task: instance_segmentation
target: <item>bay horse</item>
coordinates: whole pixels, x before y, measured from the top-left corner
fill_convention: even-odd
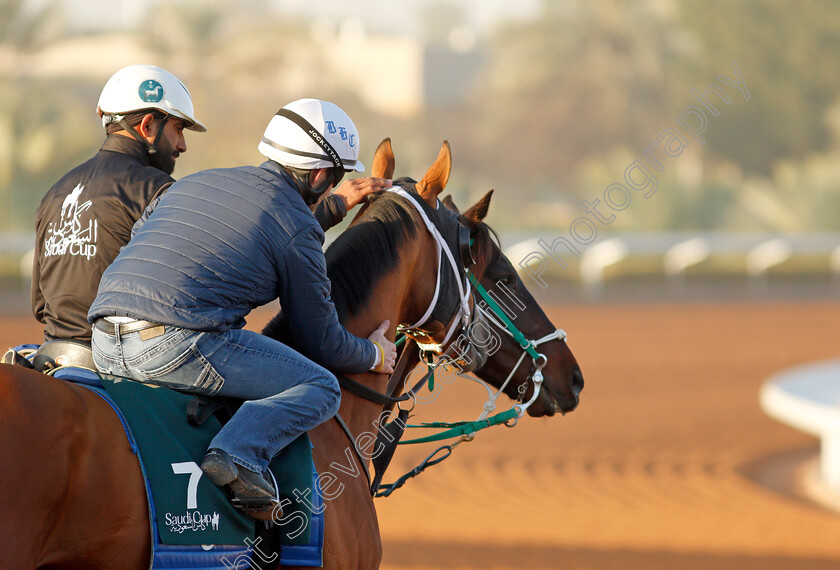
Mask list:
[[[145,489],[141,470],[118,419],[105,401],[85,388],[17,366],[0,365],[0,535],[0,560],[6,569],[148,569],[151,544]],[[392,322],[389,338],[395,337],[397,323],[415,322],[432,300],[437,265],[433,240],[423,228],[419,214],[409,209],[392,207],[397,199],[379,199],[372,202],[331,246],[330,274],[340,274],[339,265],[357,263],[359,252],[375,250],[379,256],[388,255],[389,264],[380,264],[364,287],[348,290],[348,284],[335,284],[334,297],[355,300],[356,306],[343,311],[343,322],[349,331],[362,337],[384,320]],[[328,421],[310,432],[318,472],[335,471],[334,464],[351,467],[323,489],[325,501],[324,568],[378,568],[382,553],[377,518],[366,474],[369,464],[351,463],[349,450],[357,447],[337,421]],[[482,223],[491,199],[489,194],[459,217],[470,229],[478,262],[472,272],[489,287],[499,279],[508,279],[527,306],[522,312],[521,332],[537,339],[555,330],[491,238],[490,230]],[[582,385],[580,370],[565,342],[559,338],[540,347],[545,356],[543,389],[527,413],[537,416],[569,411],[575,408]],[[343,390],[340,413],[350,434],[372,432],[383,407]],[[414,189],[428,204],[435,204],[448,179],[452,159],[445,143],[437,159]],[[505,336],[503,344],[476,373],[499,387],[523,348]],[[390,144],[381,144],[374,159],[373,175],[382,177],[394,168]],[[378,373],[354,374],[353,380],[382,393],[389,378]],[[527,381],[531,372],[525,368],[516,371],[513,387]]]

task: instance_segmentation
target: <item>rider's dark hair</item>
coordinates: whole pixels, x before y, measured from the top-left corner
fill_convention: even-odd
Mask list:
[[[146,115],[152,114],[157,122],[161,120],[167,115],[161,111],[154,109],[148,109],[131,112],[124,115],[124,120],[130,127],[134,127],[139,124]],[[118,131],[123,130],[123,128],[118,122],[113,122],[106,125],[106,134],[110,135]]]

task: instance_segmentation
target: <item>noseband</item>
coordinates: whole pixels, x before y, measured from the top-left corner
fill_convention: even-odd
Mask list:
[[[495,403],[498,398],[503,392],[523,361],[526,355],[531,355],[535,370],[525,381],[532,380],[535,390],[527,403],[514,405],[520,418],[537,398],[541,390],[543,380],[542,369],[546,366],[548,359],[544,354],[537,352],[536,348],[542,344],[554,340],[563,340],[567,339],[567,333],[562,329],[558,329],[537,340],[530,340],[519,330],[504,311],[474,276],[470,273],[469,280],[472,286],[484,301],[476,305],[476,312],[480,314],[497,328],[513,338],[519,345],[522,350],[522,354],[504,382],[495,394],[487,383],[469,376],[463,376],[482,383],[488,391],[489,398],[479,419],[483,419],[496,408]]]

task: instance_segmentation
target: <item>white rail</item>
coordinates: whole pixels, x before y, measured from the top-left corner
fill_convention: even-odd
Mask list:
[[[768,415],[795,428],[818,437],[821,441],[820,476],[827,487],[840,497],[840,359],[806,365],[784,371],[767,380],[762,387],[760,394],[761,407]]]

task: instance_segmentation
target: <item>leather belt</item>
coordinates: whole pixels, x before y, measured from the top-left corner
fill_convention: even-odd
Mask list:
[[[160,333],[162,334],[165,325],[159,323],[142,320],[137,320],[124,323],[119,323],[119,330],[121,335],[142,331],[160,326]],[[115,324],[103,318],[95,320],[94,326],[100,331],[112,336],[115,336]]]

